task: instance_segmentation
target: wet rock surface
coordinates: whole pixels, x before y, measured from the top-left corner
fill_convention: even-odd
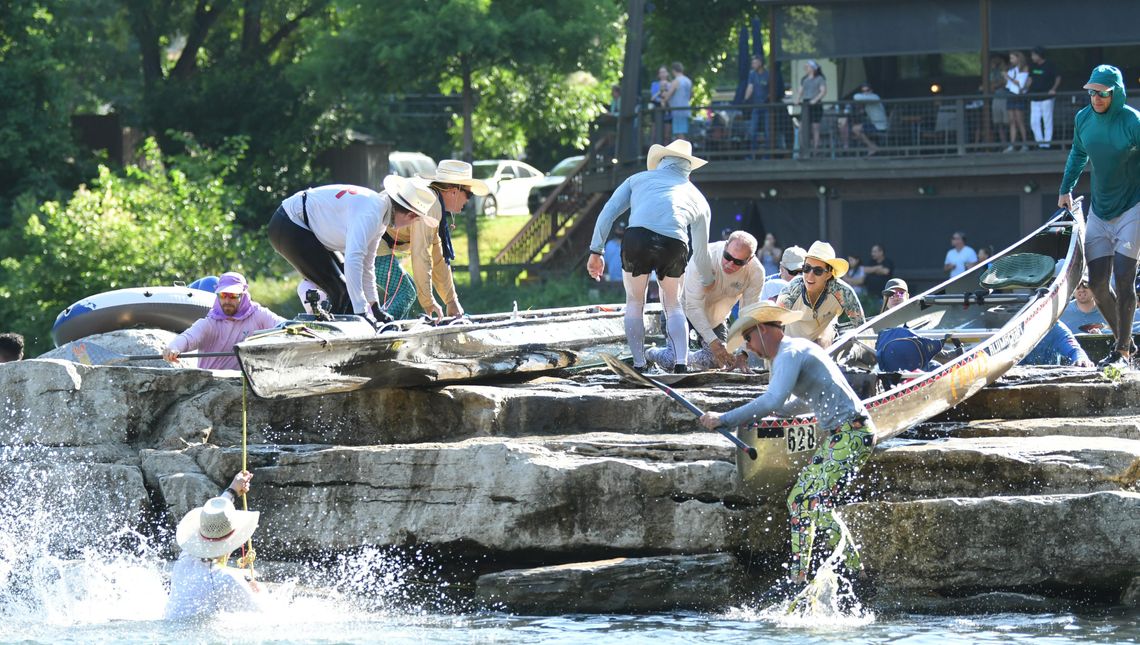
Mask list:
[[[251,505],[263,511],[256,545],[267,557],[287,559],[376,547],[415,546],[478,551],[490,562],[471,594],[496,606],[519,611],[650,611],[727,606],[737,586],[765,587],[778,573],[787,553],[787,518],[783,496],[755,500],[741,491],[730,443],[716,434],[697,430],[690,414],[656,391],[632,387],[599,370],[505,385],[479,384],[410,390],[383,390],[269,402],[246,394],[248,460],[255,477]],[[1140,577],[1137,480],[1140,470],[1140,381],[1131,374],[1116,382],[1072,370],[1053,380],[1025,373],[988,389],[948,415],[883,444],[853,486],[845,516],[874,579],[893,606],[953,606],[965,589],[1020,593],[1026,588],[1086,587],[1135,602],[1134,579]],[[241,465],[243,384],[237,373],[127,366],[87,367],[58,359],[0,365],[0,391],[6,393],[0,435],[0,483],[27,492],[20,500],[88,519],[59,524],[46,539],[74,550],[121,539],[123,532],[140,531],[163,540],[180,516],[223,488]],[[758,394],[757,384],[737,381],[722,386],[701,381],[683,392],[702,408],[724,411]],[[98,343],[121,353],[144,353],[146,340]],[[518,563],[559,563],[558,567],[518,570]],[[741,569],[739,555],[754,563]],[[0,507],[6,517],[21,510]]]

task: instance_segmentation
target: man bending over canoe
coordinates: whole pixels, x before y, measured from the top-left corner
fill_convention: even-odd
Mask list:
[[[718,241],[708,245],[708,256],[713,260],[714,280],[711,287],[704,287],[701,282],[695,256],[689,260],[685,273],[683,305],[687,320],[700,337],[702,349],[688,353],[687,365],[691,370],[703,370],[731,366],[733,360],[726,347],[728,316],[738,302],[744,307],[759,302],[764,283],[765,271],[756,256],[758,243],[755,237],[745,231],[733,231],[726,241]],[[666,347],[647,350],[647,358],[668,371],[672,371],[676,362],[675,348],[670,342]]]
[[[198,320],[187,330],[173,339],[163,351],[163,358],[172,363],[177,362],[180,354],[195,350],[211,353],[232,352],[234,345],[244,340],[250,333],[274,327],[286,320],[250,298],[247,281],[241,273],[227,272],[220,277],[215,291],[216,299],[211,309],[204,318]],[[236,356],[202,357],[197,365],[204,369],[239,369]]]
[[[734,350],[741,344],[772,363],[770,383],[764,395],[726,413],[707,412],[700,421],[708,429],[746,425],[778,411],[800,414],[804,403],[815,414],[818,424],[829,434],[801,472],[787,499],[790,518],[792,558],[788,582],[794,585],[806,582],[813,557],[826,558],[837,546],[841,538],[839,525],[832,513],[839,495],[870,456],[875,443],[874,430],[866,409],[834,362],[819,345],[806,339],[784,336],[784,325],[801,320],[803,312],[789,310],[775,303],[764,301],[741,311],[740,317],[728,331],[729,348]],[[853,544],[846,542],[845,564],[851,575],[861,570],[860,557]]]
[[[437,226],[439,221],[430,217],[428,212],[436,197],[422,180],[389,175],[384,180],[385,192],[379,193],[367,188],[349,185],[328,185],[301,191],[284,200],[272,216],[268,226],[268,236],[272,245],[301,275],[317,285],[328,296],[332,314],[355,314],[366,318],[375,325],[391,321],[392,317],[382,308],[376,286],[375,263],[378,248],[386,231],[401,229],[420,216],[430,221],[431,226]]]

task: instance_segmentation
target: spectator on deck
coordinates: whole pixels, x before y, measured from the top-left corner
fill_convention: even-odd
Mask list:
[[[966,238],[964,232],[958,231],[953,233],[951,238],[952,248],[947,251],[944,263],[944,272],[948,273],[951,278],[963,273],[977,264],[978,258],[975,250],[965,244]]]
[[[882,244],[874,244],[870,251],[871,262],[864,266],[864,286],[869,294],[879,293],[885,288],[888,281],[894,277],[894,262],[886,256],[885,249]]]

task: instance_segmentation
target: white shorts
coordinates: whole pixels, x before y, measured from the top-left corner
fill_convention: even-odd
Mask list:
[[[1086,261],[1120,254],[1133,259],[1140,259],[1140,202],[1113,219],[1106,221],[1095,215],[1091,206],[1087,218],[1086,235],[1084,244]]]

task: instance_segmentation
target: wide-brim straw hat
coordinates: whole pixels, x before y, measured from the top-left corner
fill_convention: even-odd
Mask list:
[[[845,259],[837,257],[833,248],[829,243],[816,240],[809,248],[805,257],[823,262],[831,266],[833,276],[838,279],[842,277],[849,271],[849,262]]]
[[[200,558],[215,558],[227,555],[249,539],[257,528],[260,512],[236,510],[228,497],[216,497],[207,501],[205,505],[189,511],[177,525],[176,540],[180,548],[192,556]]]
[[[691,170],[695,170],[707,164],[706,160],[693,156],[691,143],[686,140],[678,139],[665,146],[658,144],[653,144],[649,150],[647,156],[647,169],[652,170],[656,169],[663,158],[670,156],[677,157],[689,160],[691,165]]]
[[[437,201],[435,195],[423,180],[416,178],[407,179],[396,175],[387,175],[383,181],[384,190],[387,195],[400,204],[418,215],[430,226],[439,226],[439,217],[431,213],[431,207]]]
[[[418,174],[419,178],[432,182],[460,185],[469,187],[474,195],[485,196],[490,193],[489,186],[482,180],[473,178],[473,168],[471,164],[458,160],[447,159],[440,161],[434,174]]]
[[[742,336],[745,331],[759,324],[774,322],[787,324],[801,320],[804,312],[790,310],[774,302],[768,301],[762,301],[741,309],[738,318],[729,329],[727,345],[729,351],[736,352],[743,344]]]

